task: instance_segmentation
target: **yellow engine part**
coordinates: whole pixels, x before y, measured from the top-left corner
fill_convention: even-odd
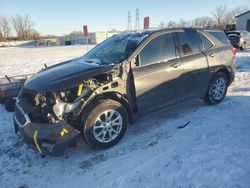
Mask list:
[[[77,96],[80,96],[82,92],[83,88],[83,84],[80,84],[78,88]]]

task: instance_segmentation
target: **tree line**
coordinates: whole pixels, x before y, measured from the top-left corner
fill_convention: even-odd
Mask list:
[[[12,16],[11,18],[4,16],[0,16],[0,42],[3,41],[7,41],[11,39],[12,38],[13,39],[13,37],[11,37],[11,36],[13,30],[16,35],[18,40],[27,40],[38,39],[40,35],[36,29],[34,29],[34,22],[32,22],[29,16],[30,15],[15,15],[17,16]]]
[[[170,21],[166,23],[167,22],[162,21],[159,26],[161,28],[165,28],[184,27],[196,27],[200,28],[217,29],[225,29],[227,24],[236,24],[236,20],[235,16],[239,15],[240,14],[249,10],[249,8],[245,6],[240,6],[230,9],[228,9],[226,5],[222,5],[215,8],[215,9],[211,14],[210,16],[206,16],[198,17],[192,20],[189,20],[181,19],[178,21],[170,20]]]

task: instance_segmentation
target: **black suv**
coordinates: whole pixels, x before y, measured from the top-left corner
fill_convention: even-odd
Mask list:
[[[179,28],[175,29],[154,30],[138,32],[124,33],[113,36],[97,46],[85,55],[77,59],[61,63],[50,67],[38,73],[26,82],[23,89],[19,95],[16,104],[16,110],[14,116],[15,131],[20,131],[28,144],[42,154],[61,155],[67,145],[74,141],[76,137],[80,134],[86,143],[95,148],[106,148],[114,145],[120,141],[126,131],[128,123],[132,123],[136,118],[166,106],[195,98],[203,98],[206,103],[213,105],[220,103],[224,99],[228,87],[234,79],[235,49],[231,45],[224,32],[220,31],[195,29],[191,28]]]
[[[243,50],[250,47],[250,33],[247,31],[226,31],[226,34],[232,45],[237,48],[240,48],[240,50]]]

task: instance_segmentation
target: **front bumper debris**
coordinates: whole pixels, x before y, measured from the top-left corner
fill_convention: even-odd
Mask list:
[[[14,127],[16,132],[18,132],[19,131],[22,135],[25,141],[31,148],[36,150],[37,151],[42,155],[46,155],[59,156],[63,155],[64,152],[67,146],[77,141],[76,140],[76,139],[80,132],[65,122],[63,121],[57,122],[59,123],[47,124],[35,123],[29,122],[23,125],[20,124],[16,116],[16,114],[14,114]]]

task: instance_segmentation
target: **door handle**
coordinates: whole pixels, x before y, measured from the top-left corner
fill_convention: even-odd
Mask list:
[[[170,67],[176,68],[180,66],[182,64],[178,63],[174,63],[170,65],[172,66]]]
[[[212,53],[208,55],[211,57],[214,57],[215,55],[216,54]]]

